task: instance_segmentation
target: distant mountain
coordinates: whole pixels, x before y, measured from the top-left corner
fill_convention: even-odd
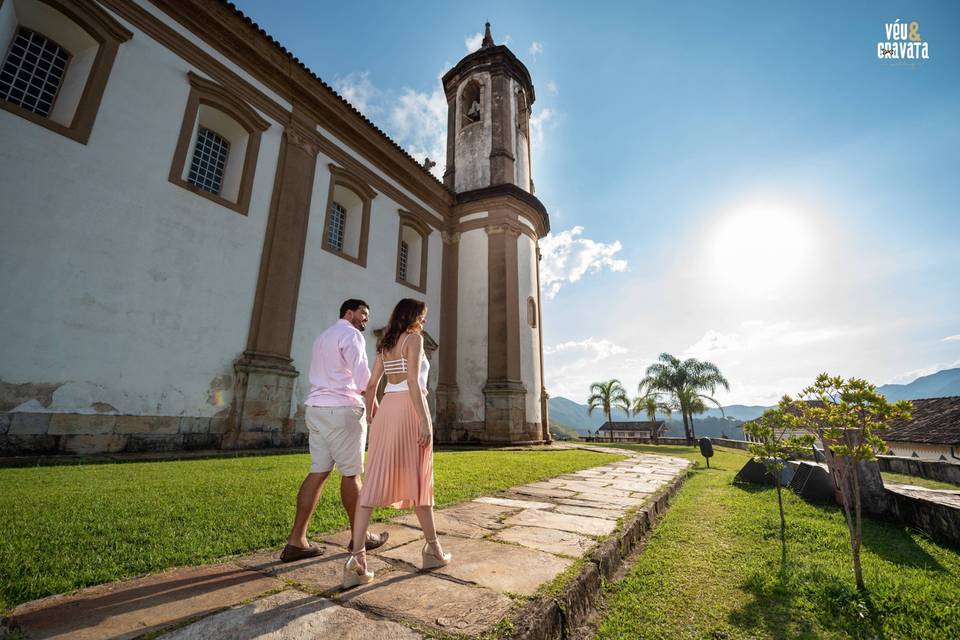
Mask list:
[[[589,431],[594,431],[602,425],[606,419],[601,412],[595,411],[593,415],[589,415],[587,406],[575,402],[566,398],[558,396],[549,398],[549,416],[551,421],[555,421],[574,429],[582,435],[587,435]],[[619,410],[613,410],[613,420],[625,420],[629,419],[625,413]]]
[[[960,396],[960,367],[921,377],[908,384],[889,384],[878,387],[878,391],[892,401],[951,396]],[[695,418],[695,429],[698,436],[720,437],[722,432],[733,438],[743,438],[743,433],[739,424],[759,417],[769,407],[754,405],[731,405],[723,407],[723,412],[713,407]],[[601,426],[606,419],[601,412],[595,411],[593,415],[588,415],[587,406],[562,397],[551,397],[549,401],[550,418],[585,435]],[[679,414],[675,413],[668,424],[671,436],[683,436],[683,429]],[[629,417],[621,411],[614,410],[613,420],[647,419],[644,417]],[[666,417],[658,415],[658,420]]]
[[[960,368],[943,370],[927,376],[920,377],[908,384],[889,384],[878,387],[878,391],[884,395],[887,399],[893,401],[952,396],[960,396]]]
[[[593,415],[589,415],[587,406],[560,396],[549,398],[549,413],[551,422],[555,421],[575,430],[582,435],[588,435],[598,429],[607,420],[601,412],[595,411]],[[719,410],[712,410],[716,415],[709,412],[695,418],[695,428],[698,435],[720,437],[723,432],[733,438],[743,438],[743,432],[739,425],[743,422],[741,415],[751,416],[747,419],[759,416],[763,412],[763,407],[751,407],[740,405],[732,405],[733,412],[727,412],[728,407],[724,407],[728,419],[721,418]],[[669,436],[683,436],[682,422],[675,413],[674,420],[668,422]],[[619,410],[614,410],[612,418],[616,421],[633,420],[646,420],[645,416],[630,416]],[[666,417],[658,414],[658,420]],[[701,435],[701,424],[704,431]]]

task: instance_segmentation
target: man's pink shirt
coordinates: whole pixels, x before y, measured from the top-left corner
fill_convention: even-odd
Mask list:
[[[305,404],[309,406],[321,407],[364,406],[362,394],[370,378],[370,374],[363,335],[348,320],[341,319],[318,336],[313,345],[310,373],[310,392]]]

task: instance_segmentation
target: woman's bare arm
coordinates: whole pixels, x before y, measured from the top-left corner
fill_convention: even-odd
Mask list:
[[[408,340],[404,348],[404,355],[407,361],[407,377],[408,391],[420,421],[418,442],[421,447],[425,447],[432,442],[432,435],[433,427],[424,392],[420,385],[419,375],[420,361],[423,351],[423,337],[419,334],[413,334],[412,339]]]

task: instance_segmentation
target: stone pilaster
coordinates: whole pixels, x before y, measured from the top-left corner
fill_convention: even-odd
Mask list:
[[[435,438],[438,442],[450,442],[454,440],[453,429],[458,413],[458,390],[456,373],[457,365],[457,344],[459,264],[459,233],[443,232],[443,264],[441,286],[440,366],[437,390]]]
[[[290,408],[298,371],[292,366],[291,349],[318,148],[312,137],[313,123],[306,122],[295,109],[281,144],[264,244],[247,348],[235,364],[235,385],[229,433],[224,435],[224,446],[245,446],[251,432],[276,432],[290,429]]]

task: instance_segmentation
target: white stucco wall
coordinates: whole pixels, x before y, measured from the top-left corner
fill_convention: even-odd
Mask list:
[[[0,377],[6,383],[48,383],[58,385],[49,408],[29,401],[20,409],[34,411],[93,412],[92,403],[106,403],[121,413],[210,416],[226,409],[230,401],[232,363],[246,343],[281,133],[276,123],[263,133],[248,216],[243,216],[167,181],[190,87],[187,78],[190,65],[127,23],[134,36],[119,49],[89,143],[83,145],[0,110],[0,178],[4,195],[0,205],[0,273],[0,291],[6,312],[0,316]]]
[[[539,320],[535,329],[529,325],[527,312],[528,298],[532,296],[536,301],[536,252],[533,239],[522,233],[517,239],[518,247],[519,311],[520,321],[521,376],[527,390],[526,401],[526,421],[531,422],[541,421],[540,390]]]
[[[492,123],[491,76],[489,72],[481,72],[472,75],[458,87],[456,103],[456,121],[458,128],[455,138],[455,191],[462,192],[490,186],[490,155],[492,148]],[[462,112],[461,95],[466,85],[473,80],[479,81],[482,88],[482,116],[480,121],[461,128]]]
[[[368,357],[372,370],[376,340],[374,330],[384,327],[395,304],[403,298],[426,300],[429,309],[426,330],[435,340],[439,340],[440,308],[440,288],[442,264],[442,240],[440,232],[434,229],[427,238],[428,254],[426,295],[396,282],[397,241],[400,230],[399,205],[381,192],[372,200],[366,267],[362,267],[322,249],[326,205],[330,178],[330,159],[321,154],[317,158],[317,169],[311,201],[311,208],[292,348],[293,364],[300,373],[291,407],[292,416],[299,410],[309,391],[309,369],[312,344],[318,334],[336,321],[341,303],[347,298],[360,298],[371,304],[371,316],[365,335]],[[429,385],[431,396],[435,390],[439,360],[438,351],[433,355]]]
[[[459,391],[460,417],[464,422],[483,421],[485,401],[482,388],[487,380],[488,362],[488,238],[485,229],[477,229],[461,233],[459,247],[458,306],[457,383]]]

